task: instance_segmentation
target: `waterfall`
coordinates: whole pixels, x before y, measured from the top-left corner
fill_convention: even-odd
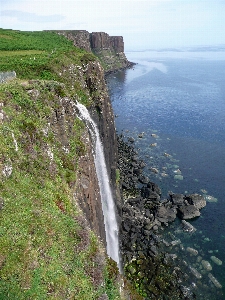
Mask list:
[[[119,250],[118,227],[117,223],[115,206],[109,181],[109,177],[107,171],[103,149],[103,147],[100,138],[98,129],[95,123],[92,119],[88,111],[84,105],[77,103],[76,106],[80,113],[80,118],[84,120],[86,123],[93,139],[95,144],[94,155],[95,166],[100,190],[101,200],[105,226],[107,249],[107,253],[109,257],[116,261],[119,269],[121,271]]]

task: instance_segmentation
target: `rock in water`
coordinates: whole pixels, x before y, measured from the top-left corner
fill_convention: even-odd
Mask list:
[[[213,262],[218,265],[222,265],[222,261],[216,257],[214,256],[212,256],[210,257]]]
[[[199,209],[200,209],[206,206],[206,202],[205,198],[201,195],[197,194],[190,194],[192,195],[188,195],[184,198],[188,201],[189,204],[193,205]]]
[[[189,232],[195,232],[196,230],[197,229],[188,222],[184,220],[182,220],[183,230]]]
[[[183,205],[184,203],[184,195],[182,194],[170,194],[170,199],[174,205]]]
[[[202,262],[201,262],[205,270],[210,271],[212,270],[212,266],[211,265],[208,261],[202,260]]]
[[[178,216],[182,219],[190,219],[200,216],[200,213],[197,207],[193,205],[184,205],[179,207],[178,206],[177,212],[178,210]]]
[[[189,247],[187,247],[186,251],[187,249],[187,253],[188,252],[192,255],[197,256],[198,255],[198,251],[196,249]]]
[[[183,176],[181,175],[175,175],[174,178],[176,180],[183,180]]]
[[[190,266],[189,267],[189,268],[192,273],[197,279],[201,279],[202,277],[202,275],[194,268]]]
[[[156,215],[160,222],[166,223],[169,222],[173,222],[175,220],[176,216],[176,209],[173,207],[166,207],[162,205],[163,206],[158,207],[157,212],[156,210]]]
[[[222,288],[222,286],[214,276],[210,273],[209,272],[208,276],[213,283],[217,288]]]
[[[205,198],[207,202],[217,202],[218,200],[218,199],[214,197],[209,195],[205,195]]]

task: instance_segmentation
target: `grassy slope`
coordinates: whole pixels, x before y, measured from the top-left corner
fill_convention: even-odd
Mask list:
[[[69,78],[59,75],[59,71],[71,65],[80,65],[94,59],[92,55],[73,47],[71,43],[57,34],[46,32],[19,32],[0,29],[0,71],[16,71],[18,79],[0,85],[0,110],[4,120],[0,122],[0,269],[0,299],[97,299],[99,295],[106,292],[110,299],[119,299],[118,291],[113,284],[113,267],[109,274],[109,270],[102,258],[102,249],[95,235],[87,229],[79,211],[74,203],[70,185],[76,178],[77,159],[84,147],[80,138],[84,125],[76,118],[69,134],[74,137],[70,141],[70,154],[64,153],[59,140],[55,140],[54,134],[50,128],[47,135],[44,129],[48,127],[49,117],[53,109],[60,107],[60,98],[66,95],[72,98],[79,98],[85,105],[90,103],[88,95],[76,81],[72,89]]]

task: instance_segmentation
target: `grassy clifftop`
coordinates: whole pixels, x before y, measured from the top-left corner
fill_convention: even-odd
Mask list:
[[[84,70],[90,63],[94,64],[98,63],[93,55],[75,47],[65,38],[54,33],[46,32],[23,32],[0,29],[0,72],[7,71],[16,71],[17,79],[0,84],[0,247],[0,299],[108,299],[101,296],[107,294],[109,299],[120,299],[116,278],[116,269],[113,263],[106,258],[104,248],[96,236],[88,227],[82,213],[79,209],[73,194],[78,170],[78,159],[86,150],[82,135],[85,129],[83,124],[76,115],[74,111],[74,101],[78,100],[85,105],[92,105],[98,91],[90,91],[85,83]]]

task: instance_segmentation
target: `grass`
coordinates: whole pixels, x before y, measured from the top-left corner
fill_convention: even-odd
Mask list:
[[[81,214],[74,203],[73,192],[70,185],[76,180],[77,162],[80,155],[85,152],[85,146],[82,142],[81,137],[85,125],[77,118],[72,119],[66,118],[67,126],[62,128],[67,136],[69,143],[69,153],[62,152],[63,144],[61,137],[55,134],[57,128],[52,125],[48,127],[51,115],[54,109],[61,110],[59,94],[67,93],[64,86],[58,82],[38,81],[24,84],[24,81],[15,80],[5,84],[0,85],[0,102],[4,104],[3,109],[6,120],[0,124],[0,197],[4,202],[3,208],[0,212],[0,275],[1,279],[0,288],[0,299],[97,299],[104,291],[110,295],[109,299],[118,299],[118,290],[115,286],[115,281],[107,276],[104,270],[104,255],[99,254],[103,249],[96,237],[91,231],[80,222]],[[4,176],[2,170],[9,164],[12,168],[12,175]],[[53,160],[47,153],[48,149],[52,150]],[[36,91],[36,99],[31,91]],[[45,128],[49,129],[47,135]],[[15,141],[19,148],[15,146]]]
[[[94,298],[97,292],[91,284],[91,279],[85,272],[83,265],[87,258],[90,245],[82,251],[75,252],[75,248],[79,249],[81,238],[78,233],[81,227],[75,219],[79,212],[73,202],[73,196],[69,184],[71,179],[68,175],[72,169],[76,174],[76,158],[81,145],[80,136],[83,127],[76,118],[73,125],[73,143],[65,165],[65,154],[55,144],[60,145],[60,141],[55,139],[50,130],[47,137],[42,130],[47,124],[49,113],[59,99],[57,95],[57,84],[54,83],[56,96],[51,101],[52,91],[48,93],[48,85],[39,82],[39,99],[32,101],[32,95],[26,92],[37,87],[37,83],[24,87],[18,81],[14,81],[9,84],[0,85],[0,98],[4,103],[4,113],[9,120],[0,125],[1,165],[1,171],[7,163],[11,164],[13,170],[11,176],[7,177],[1,175],[1,199],[4,199],[4,206],[0,214],[1,221],[0,244],[1,270],[0,299],[44,299],[48,297],[54,299],[62,299],[76,293],[76,299],[88,299],[89,295]],[[45,154],[46,143],[54,154],[54,162]],[[17,152],[11,132],[18,144]],[[54,163],[54,173],[49,171]]]
[[[104,293],[108,294],[110,300],[120,299],[115,277],[110,275],[108,270],[103,247],[94,234],[85,224],[81,211],[77,208],[74,197],[74,189],[78,168],[78,159],[86,150],[82,137],[84,126],[83,122],[75,116],[69,101],[79,101],[88,106],[92,100],[89,90],[84,87],[85,83],[84,73],[79,73],[83,65],[94,61],[94,56],[74,47],[65,38],[54,33],[42,32],[22,32],[0,29],[0,71],[6,71],[15,70],[18,78],[0,85],[0,110],[3,118],[0,122],[0,202],[3,206],[0,210],[0,299],[76,299],[81,300],[96,299]],[[60,123],[60,117],[64,111],[64,122]]]
[[[95,56],[80,49],[73,46],[72,42],[54,32],[27,32],[8,30],[0,29],[0,71],[15,71],[19,78],[28,79],[45,79],[62,81],[64,80],[57,75],[56,69],[60,67],[67,62],[72,59],[73,63],[81,64],[83,62],[87,62],[91,60],[96,60]]]
[[[2,51],[0,52],[0,56],[1,58],[11,56],[9,57],[18,56],[36,55],[45,53],[43,52],[45,51],[37,50],[23,50],[19,51],[20,50],[16,51]],[[34,57],[33,57],[34,60],[36,58]],[[31,56],[30,59],[32,59],[32,58]]]

